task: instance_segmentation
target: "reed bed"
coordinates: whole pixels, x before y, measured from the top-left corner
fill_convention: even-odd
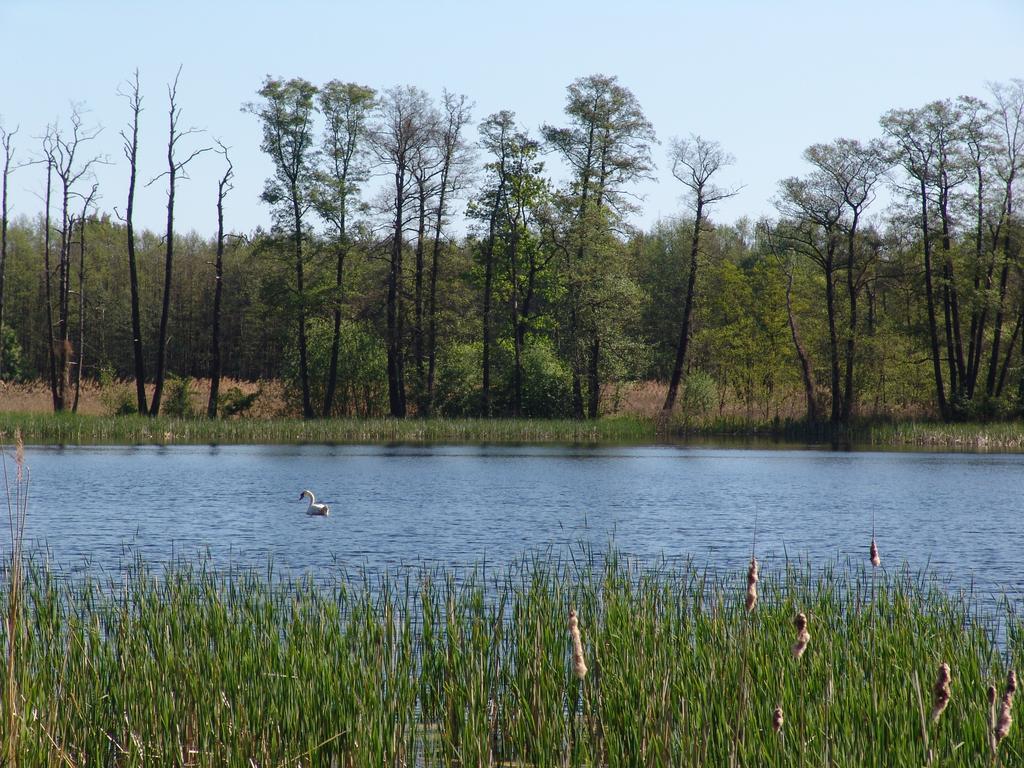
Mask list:
[[[320,420],[282,419],[241,419],[219,420],[129,416],[108,417],[74,414],[0,413],[0,434],[11,435],[20,428],[26,443],[75,445],[104,444],[264,444],[467,443],[560,443],[650,443],[658,440],[655,421],[636,417],[612,417],[589,421],[526,419],[423,419],[355,418]]]
[[[19,693],[10,734],[19,766],[442,766],[620,766],[1020,765],[1024,755],[1021,728],[992,733],[1002,721],[1009,672],[1024,662],[1024,632],[1012,605],[981,607],[967,595],[949,593],[921,574],[840,564],[818,570],[805,563],[761,563],[757,605],[747,611],[743,571],[717,576],[686,563],[632,561],[612,550],[602,554],[537,555],[496,570],[423,567],[296,578],[266,570],[217,570],[203,561],[150,568],[138,561],[119,573],[65,575],[29,558],[22,573],[14,688]],[[799,658],[792,652],[797,614],[804,614],[805,649]],[[991,684],[1001,697],[990,706],[987,690]]]
[[[854,435],[855,438],[873,446],[897,446],[921,448],[945,448],[975,451],[1024,451],[1024,424],[1018,420],[1009,422],[973,423],[902,422],[872,425]]]

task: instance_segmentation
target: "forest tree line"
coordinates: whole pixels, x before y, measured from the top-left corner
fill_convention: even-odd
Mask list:
[[[211,379],[208,415],[217,416],[220,377],[282,380],[294,412],[308,418],[342,415],[596,416],[613,409],[625,383],[656,380],[668,384],[660,412],[847,423],[860,416],[935,414],[945,419],[1011,417],[1024,409],[1024,268],[1021,258],[1022,217],[1014,202],[1024,161],[1024,80],[992,84],[985,98],[963,96],[885,112],[877,139],[840,138],[805,149],[809,172],[779,181],[773,218],[718,222],[715,204],[743,191],[722,185],[722,169],[735,161],[716,141],[696,135],[667,141],[667,161],[687,203],[678,215],[643,230],[630,225],[639,204],[632,187],[654,170],[655,131],[632,92],[613,77],[592,74],[569,84],[564,114],[533,132],[506,109],[475,122],[469,97],[445,92],[438,99],[411,85],[377,91],[361,84],[268,78],[245,109],[262,128],[262,148],[274,166],[260,197],[273,215],[270,229],[232,233],[230,203],[233,174],[229,147],[182,126],[177,80],[167,87],[166,170],[148,183],[167,190],[167,226],[159,233],[133,226],[142,91],[137,73],[126,84],[124,203],[100,212],[89,144],[96,133],[77,109],[37,140],[1,127],[0,379],[43,379],[57,411],[78,408],[81,379],[107,375],[134,381],[132,410],[157,415],[168,375]],[[203,154],[218,155],[223,171],[215,190],[187,190],[208,197],[217,232],[208,237],[175,230],[174,197],[190,163]],[[45,191],[44,214],[7,220],[9,178],[40,173]]]

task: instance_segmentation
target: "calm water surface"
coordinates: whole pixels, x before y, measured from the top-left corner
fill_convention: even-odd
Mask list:
[[[28,539],[62,567],[119,567],[127,553],[140,552],[150,563],[208,552],[218,562],[262,566],[270,556],[280,568],[316,572],[344,565],[386,567],[423,561],[443,564],[500,563],[537,549],[559,550],[583,542],[603,551],[612,539],[621,551],[644,558],[692,556],[697,562],[741,572],[748,557],[756,510],[759,554],[770,560],[808,555],[815,564],[846,557],[866,560],[872,512],[885,565],[930,566],[962,585],[974,580],[983,591],[1024,591],[1024,455],[988,455],[712,449],[676,447],[580,447],[192,446],[170,447],[28,448],[32,479]],[[298,494],[309,487],[333,507],[329,518],[308,518]]]

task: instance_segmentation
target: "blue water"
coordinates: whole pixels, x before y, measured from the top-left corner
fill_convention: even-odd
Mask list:
[[[500,563],[540,549],[561,550],[583,542],[603,551],[611,540],[620,551],[644,558],[683,557],[741,573],[749,556],[756,512],[758,556],[770,563],[784,557],[809,557],[814,564],[843,558],[866,561],[874,512],[876,534],[885,566],[931,567],[960,586],[974,582],[981,591],[1019,595],[1024,589],[1024,455],[839,452],[804,450],[746,450],[675,447],[499,447],[278,446],[176,447],[28,448],[32,478],[27,543],[63,568],[119,568],[126,555],[140,554],[150,563],[208,553],[216,563],[263,566],[270,557],[282,569],[313,573],[343,566],[389,567],[418,562],[450,564]],[[333,507],[330,518],[308,518],[298,493],[308,487]]]

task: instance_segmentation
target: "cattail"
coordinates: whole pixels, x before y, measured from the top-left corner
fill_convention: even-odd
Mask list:
[[[582,643],[578,623],[577,615],[575,609],[570,609],[569,616],[569,630],[573,646],[572,657],[574,672],[579,680],[583,680],[588,670],[584,660]]]
[[[24,463],[24,444],[21,430],[19,428],[15,430],[15,453],[16,475],[18,481],[22,480]]]
[[[777,733],[781,732],[784,722],[784,717],[782,708],[778,706],[774,709],[772,721],[772,727],[774,732]]]
[[[793,645],[792,650],[794,658],[800,659],[804,653],[810,640],[810,635],[807,629],[807,619],[804,613],[798,613],[794,621],[794,624],[797,630],[797,642]]]
[[[933,689],[933,707],[931,715],[931,719],[933,723],[937,722],[942,713],[948,705],[951,695],[950,689],[951,673],[948,663],[942,663],[939,668],[937,680]]]
[[[872,537],[870,547],[870,561],[873,567],[880,567],[881,562],[877,545],[873,535]]]
[[[995,731],[996,744],[1000,743],[1008,734],[1013,721],[1012,716],[1012,709],[1014,697],[1017,685],[1016,673],[1012,670],[1008,673],[1006,690],[1002,699],[1002,705]]]
[[[758,599],[757,584],[759,580],[758,569],[758,563],[755,557],[752,557],[748,571],[747,578],[746,607],[748,612],[753,611],[757,603]]]

